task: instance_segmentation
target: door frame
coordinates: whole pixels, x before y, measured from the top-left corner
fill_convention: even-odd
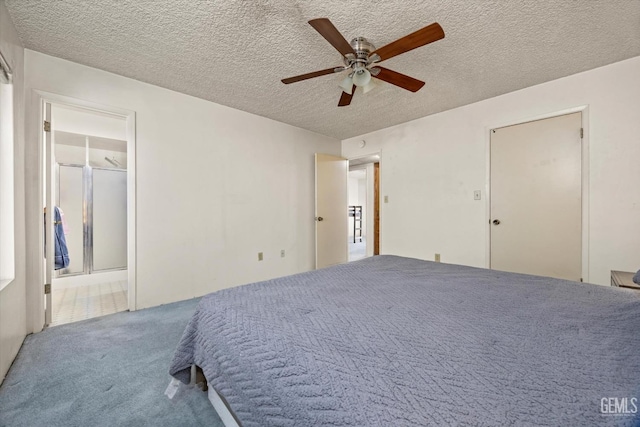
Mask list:
[[[583,133],[582,137],[581,164],[581,205],[582,220],[581,243],[581,274],[583,282],[589,282],[589,157],[589,140],[590,136],[589,125],[589,105],[582,105],[566,109],[528,117],[497,122],[484,128],[485,140],[485,163],[486,167],[485,186],[485,267],[490,269],[491,251],[491,227],[490,223],[491,215],[491,165],[490,161],[491,153],[491,131],[495,129],[537,121],[580,112],[581,116]]]
[[[27,332],[39,332],[45,327],[44,300],[45,296],[43,288],[45,269],[42,256],[44,249],[42,206],[44,195],[44,163],[45,159],[43,131],[44,107],[46,103],[70,106],[118,116],[126,120],[127,158],[127,219],[128,307],[129,311],[135,311],[137,302],[136,221],[136,111],[101,104],[44,91],[32,89],[30,95],[26,97],[25,116],[25,137],[27,144],[25,155],[27,182],[25,186],[26,204],[26,225],[27,315]]]
[[[373,256],[380,254],[380,228],[382,213],[381,205],[380,201],[382,192],[381,188],[380,169],[382,161],[382,150],[375,151],[365,154],[360,154],[350,157],[346,157],[348,161],[360,159],[378,155],[378,162],[371,162],[372,165],[378,164],[377,171],[375,171],[376,167],[374,165],[374,174],[370,177],[367,173],[367,186],[370,178],[372,182],[374,197],[373,204],[374,208],[374,212],[372,213],[374,221],[373,223],[374,237]],[[375,214],[376,207],[378,212],[377,217]],[[369,243],[369,239],[367,239],[367,247]],[[369,218],[371,214],[367,214]]]

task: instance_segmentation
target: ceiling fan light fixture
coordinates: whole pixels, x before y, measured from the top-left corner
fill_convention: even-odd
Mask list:
[[[353,86],[354,83],[350,74],[346,77],[343,80],[339,86],[339,87],[343,89],[344,92],[350,95],[352,94],[352,90]]]
[[[371,74],[368,69],[362,68],[364,69],[359,69],[354,72],[353,79],[353,84],[354,84],[359,87],[363,87],[367,85],[371,80]]]
[[[370,79],[369,83],[362,88],[363,90],[363,94],[366,94],[377,86],[374,80],[372,79]]]

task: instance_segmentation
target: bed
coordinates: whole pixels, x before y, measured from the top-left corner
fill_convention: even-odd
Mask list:
[[[220,291],[203,297],[185,330],[170,367],[172,377],[188,384],[193,366],[198,366],[206,376],[212,400],[219,396],[218,407],[223,403],[240,426],[414,426],[437,425],[638,425],[640,388],[640,292],[561,280],[390,256],[378,256],[351,263]]]

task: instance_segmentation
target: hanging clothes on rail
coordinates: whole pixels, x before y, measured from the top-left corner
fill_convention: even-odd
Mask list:
[[[54,223],[53,221],[54,229],[54,269],[58,270],[69,267],[70,259],[66,242],[65,234],[63,226],[62,213],[61,209],[54,205]],[[46,232],[45,234],[45,257],[46,255]],[[45,231],[46,229],[46,209],[45,211]]]

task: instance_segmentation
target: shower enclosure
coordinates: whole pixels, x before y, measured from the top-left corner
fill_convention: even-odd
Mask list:
[[[58,277],[63,277],[126,269],[127,265],[127,187],[126,153],[113,150],[126,142],[122,141],[112,141],[101,138],[56,132],[56,201],[64,216],[66,242],[70,258],[70,265],[66,268],[58,271]],[[80,138],[84,140],[84,144],[78,144]]]

